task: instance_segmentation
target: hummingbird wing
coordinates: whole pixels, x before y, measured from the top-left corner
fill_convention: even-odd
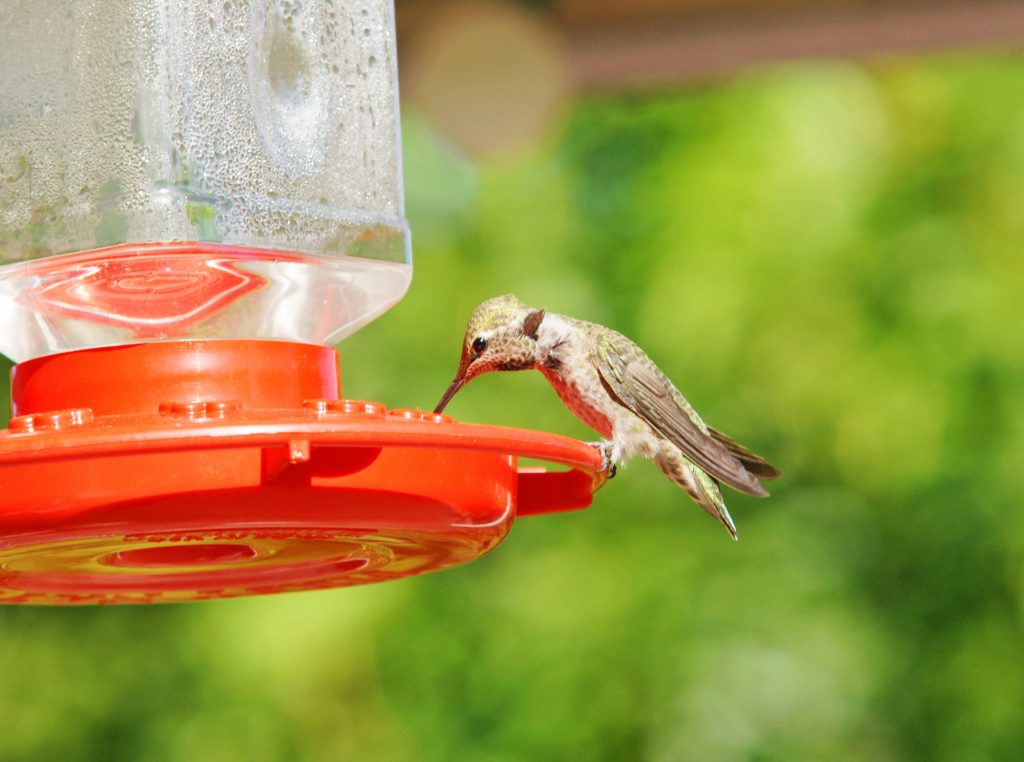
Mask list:
[[[753,474],[746,469],[742,454],[736,454],[724,443],[715,438],[683,396],[640,348],[627,338],[608,329],[593,332],[590,357],[607,391],[621,404],[646,422],[661,436],[676,445],[686,458],[717,480],[739,491],[758,496],[768,495]]]
[[[747,471],[754,475],[759,480],[773,480],[781,477],[782,473],[763,458],[742,445],[736,442],[726,435],[712,427],[708,426],[708,433],[727,448],[743,465]]]

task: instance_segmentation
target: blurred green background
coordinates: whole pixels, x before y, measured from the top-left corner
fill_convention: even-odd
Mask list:
[[[1024,452],[1024,58],[963,54],[877,61],[788,63],[746,71],[710,86],[574,99],[558,129],[515,149],[471,161],[410,107],[404,113],[408,213],[415,235],[415,279],[404,302],[341,346],[346,396],[430,409],[454,373],[465,319],[477,302],[511,290],[530,304],[612,325],[646,348],[708,420],[778,464],[786,472],[768,501],[727,494],[742,540],[737,543],[647,462],[631,463],[584,512],[523,519],[497,551],[468,567],[379,586],[199,604],[101,608],[0,607],[0,760],[623,760],[1018,760],[1024,745],[1024,515],[1020,503]],[[521,426],[593,438],[560,404],[539,373],[484,376],[459,394],[448,411],[459,419]]]

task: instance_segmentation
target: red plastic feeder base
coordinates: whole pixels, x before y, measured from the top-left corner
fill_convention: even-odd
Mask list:
[[[516,516],[586,507],[603,480],[598,452],[580,441],[538,432],[455,422],[446,416],[414,410],[387,410],[378,403],[339,399],[337,356],[330,348],[288,342],[219,340],[166,342],[77,351],[28,361],[15,367],[12,381],[13,419],[0,436],[0,603],[75,604],[184,601],[364,584],[448,568],[475,559],[495,547],[508,532]],[[569,470],[516,469],[519,455],[566,465]]]

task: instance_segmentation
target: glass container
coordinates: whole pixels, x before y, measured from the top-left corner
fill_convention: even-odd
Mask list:
[[[0,352],[18,361],[83,348],[152,340],[202,338],[277,339],[333,344],[399,301],[411,280],[411,258],[402,198],[393,7],[390,0],[304,2],[297,0],[6,0],[0,7]]]

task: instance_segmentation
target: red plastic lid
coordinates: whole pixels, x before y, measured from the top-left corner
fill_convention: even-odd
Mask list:
[[[326,347],[286,342],[217,340],[155,343],[76,351],[17,364],[12,375],[13,418],[0,443],[0,602],[57,604],[184,601],[362,584],[443,569],[473,560],[497,546],[518,516],[586,507],[603,480],[598,452],[582,442],[545,433],[452,421],[449,417],[415,410],[386,410],[382,404],[340,399],[336,352]],[[518,455],[568,466],[561,472],[517,468]]]

